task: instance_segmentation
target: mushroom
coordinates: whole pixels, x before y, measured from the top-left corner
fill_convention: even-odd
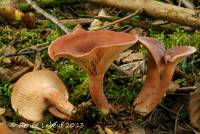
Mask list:
[[[134,103],[136,106],[134,110],[142,115],[146,115],[154,109],[160,102],[162,98],[168,89],[169,86],[175,69],[176,64],[180,62],[185,57],[195,52],[197,50],[193,47],[189,46],[181,46],[177,47],[171,48],[165,51],[163,59],[164,63],[160,68],[160,69],[155,72],[154,73],[155,65],[151,65],[149,62],[149,70],[148,70],[146,82],[143,87],[144,88],[136,99],[135,103]],[[148,89],[152,91],[150,91],[148,93]],[[152,73],[152,75],[149,74]],[[152,85],[152,86],[149,85],[153,84]],[[153,87],[152,88],[152,89],[149,88]],[[149,61],[150,62],[151,58]],[[164,64],[164,69],[163,67]],[[149,81],[148,79],[149,77]],[[146,85],[146,89],[145,87]]]
[[[113,110],[112,106],[109,103],[103,91],[103,82],[104,74],[118,54],[127,49],[131,46],[137,42],[137,35],[131,35],[126,33],[120,32],[116,32],[104,30],[98,31],[86,31],[78,27],[72,34],[60,37],[51,43],[48,50],[49,55],[53,60],[57,60],[58,58],[63,57],[69,58],[73,60],[81,67],[87,72],[89,79],[89,92],[94,102],[99,109],[105,114],[106,114]]]
[[[19,115],[30,121],[40,121],[43,119],[43,115],[44,111],[48,109],[50,113],[59,118],[66,119],[75,119],[77,115],[75,115],[77,111],[77,108],[72,105],[68,100],[68,94],[67,89],[63,83],[55,73],[49,70],[45,69],[43,70],[39,70],[27,73],[20,78],[14,85],[13,90],[11,96],[11,101],[12,107],[14,111],[19,113]]]
[[[153,96],[153,95],[157,93],[157,88],[158,90],[161,79],[160,81],[160,73],[164,66],[164,63],[162,59],[164,55],[165,51],[164,45],[160,42],[152,38],[148,37],[139,37],[139,42],[149,51],[148,65],[147,73],[145,81],[141,90],[139,94],[135,100],[133,104],[134,108],[134,111],[139,114],[144,115],[150,112],[153,108],[150,103]]]
[[[166,64],[163,72],[161,76],[161,81],[158,92],[155,95],[154,100],[152,100],[152,106],[154,107],[159,103],[166,92],[167,91],[172,79],[174,73],[175,67],[178,63],[182,61],[186,56],[193,54],[196,50],[196,48],[189,46],[180,46],[178,47],[171,48],[167,50],[166,50],[164,58],[165,64]]]
[[[3,134],[18,134],[14,132],[5,124],[6,123],[1,122],[0,125],[0,133]]]

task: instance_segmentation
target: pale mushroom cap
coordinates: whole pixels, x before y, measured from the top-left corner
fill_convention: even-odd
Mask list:
[[[59,78],[54,72],[47,70],[37,70],[39,71],[30,72],[22,76],[15,84],[12,93],[11,98],[11,102],[13,109],[17,112],[23,117],[29,120],[34,121],[38,121],[42,119],[43,117],[43,113],[47,108],[50,105],[44,97],[45,91],[46,90],[53,88],[60,90],[65,96],[66,100],[68,100],[68,93],[66,88],[62,81]]]
[[[179,46],[177,47],[171,48],[167,50],[166,51],[164,58],[165,62],[165,63],[170,62],[177,62],[181,60],[185,57],[189,55],[194,53],[196,50],[197,49],[191,46]]]

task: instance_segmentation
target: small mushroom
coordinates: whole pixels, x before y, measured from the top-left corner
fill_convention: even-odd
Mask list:
[[[66,119],[72,119],[72,120],[76,118],[74,116],[77,111],[77,110],[68,100],[68,94],[67,89],[63,83],[55,73],[51,71],[46,69],[47,70],[39,70],[27,73],[20,78],[15,84],[11,95],[11,101],[12,107],[14,111],[19,113],[19,115],[30,121],[40,121],[43,119],[43,115],[44,111],[48,109],[53,115],[59,118]]]
[[[163,58],[164,63],[165,61],[164,68],[162,66],[160,69],[160,73],[158,69],[157,72],[154,72],[154,76],[155,75],[157,76],[148,80],[148,75],[147,73],[147,78],[146,82],[155,86],[150,86],[148,85],[146,89],[153,87],[150,92],[152,93],[150,94],[146,94],[145,93],[149,93],[148,92],[147,90],[143,90],[146,92],[142,94],[144,94],[142,97],[139,96],[141,101],[141,105],[140,103],[137,102],[138,100],[136,99],[137,104],[138,103],[138,105],[136,104],[135,111],[140,113],[142,115],[146,115],[150,112],[159,104],[167,90],[169,86],[174,73],[175,68],[176,64],[180,62],[182,60],[187,56],[195,52],[197,50],[193,47],[187,46],[181,46],[172,48],[166,50]],[[154,68],[152,66],[152,71],[149,66],[149,70],[152,74],[151,76],[149,75],[151,78],[153,75],[153,72],[151,72],[155,69],[155,65]],[[145,86],[146,83],[143,85]]]
[[[164,58],[165,64],[165,68],[161,76],[161,82],[159,88],[159,89],[155,95],[154,100],[152,100],[152,107],[154,107],[159,103],[166,92],[167,91],[172,79],[174,73],[175,67],[178,63],[182,61],[186,56],[193,54],[196,50],[194,47],[188,46],[180,46],[178,47],[171,48],[167,50],[166,50]]]
[[[137,35],[131,35],[126,33],[120,32],[116,32],[104,30],[100,31],[86,31],[79,28],[70,35],[65,35],[53,41],[49,47],[48,51],[49,55],[53,60],[57,60],[58,58],[63,57],[69,58],[73,60],[81,67],[87,72],[89,79],[89,91],[92,98],[97,107],[105,114],[109,113],[112,108],[104,94],[103,89],[103,78],[106,71],[109,67],[118,54],[125,50],[137,42]]]
[[[154,94],[156,94],[160,84],[160,73],[164,66],[163,58],[165,51],[164,45],[160,42],[152,38],[148,37],[139,37],[139,42],[149,51],[148,66],[146,78],[143,86],[139,94],[135,100],[133,104],[134,108],[134,111],[139,114],[144,115],[150,112],[153,108],[150,103],[153,98]]]

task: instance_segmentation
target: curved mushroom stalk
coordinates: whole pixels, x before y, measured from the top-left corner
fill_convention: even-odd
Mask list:
[[[58,58],[63,57],[69,58],[73,60],[82,68],[87,72],[89,79],[89,91],[92,98],[97,107],[104,113],[108,113],[112,108],[108,102],[104,94],[103,89],[103,78],[106,71],[109,67],[118,54],[125,50],[137,42],[137,37],[126,33],[108,31],[104,30],[100,31],[86,31],[82,29],[78,29],[71,34],[72,35],[67,35],[60,37],[53,42],[49,47],[48,51],[49,55],[53,60],[57,60]]]
[[[154,108],[151,103],[151,101],[153,98],[154,94],[156,94],[160,84],[160,74],[162,69],[164,65],[164,62],[162,61],[165,51],[164,45],[160,42],[152,38],[148,37],[140,37],[139,40],[140,42],[149,52],[148,66],[146,78],[143,86],[140,93],[139,94],[135,100],[133,106],[135,106],[134,111],[142,115],[145,115],[152,111],[153,107]]]
[[[54,72],[47,70],[38,70],[36,71],[27,73],[20,78],[15,84],[11,95],[11,103],[14,110],[19,113],[19,115],[30,121],[40,121],[43,119],[43,115],[44,111],[48,109],[51,113],[57,117],[64,119],[69,119],[73,120],[73,119],[77,118],[74,116],[79,109],[78,109],[71,104],[68,100],[68,93],[66,88],[62,81],[59,78]]]
[[[155,95],[154,94],[154,99],[152,101],[153,106],[155,107],[161,100],[166,92],[167,91],[172,79],[174,73],[175,67],[175,66],[187,56],[192,54],[197,50],[193,47],[189,46],[180,46],[178,47],[171,48],[167,50],[166,50],[164,58],[165,63],[166,63],[164,71],[162,75],[161,76],[161,82],[159,88],[159,89]]]

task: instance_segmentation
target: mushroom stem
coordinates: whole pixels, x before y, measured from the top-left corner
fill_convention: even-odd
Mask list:
[[[45,92],[45,97],[50,103],[51,104],[55,106],[57,110],[58,110],[62,113],[68,115],[70,117],[72,115],[72,111],[73,111],[75,107],[68,101],[66,99],[62,93],[58,90],[53,88],[50,89],[49,88],[47,92]]]
[[[96,106],[99,107],[102,113],[107,114],[109,113],[112,107],[109,103],[103,91],[103,82],[104,74],[99,74],[95,76],[90,74],[89,77],[89,91],[92,98]]]
[[[141,91],[140,93],[134,102],[133,106],[134,105],[135,106],[134,111],[139,114],[144,115],[148,114],[153,108],[150,104],[151,99],[152,101],[152,95],[153,97],[156,93],[158,88],[159,88],[160,80],[160,70],[156,65],[155,60],[154,62],[153,58],[151,54],[149,54],[148,67],[147,72],[146,79],[143,86]]]
[[[166,92],[167,91],[170,84],[175,70],[176,64],[177,63],[170,62],[168,63],[167,63],[163,73],[161,76],[161,80],[160,85],[158,90],[159,90],[156,95],[155,100],[156,103],[154,104],[153,102],[152,104],[154,107],[159,103]]]
[[[61,119],[68,119],[69,121],[70,117],[60,112],[56,107],[52,106],[49,108],[48,107],[48,111],[53,115],[56,117],[60,118]]]

